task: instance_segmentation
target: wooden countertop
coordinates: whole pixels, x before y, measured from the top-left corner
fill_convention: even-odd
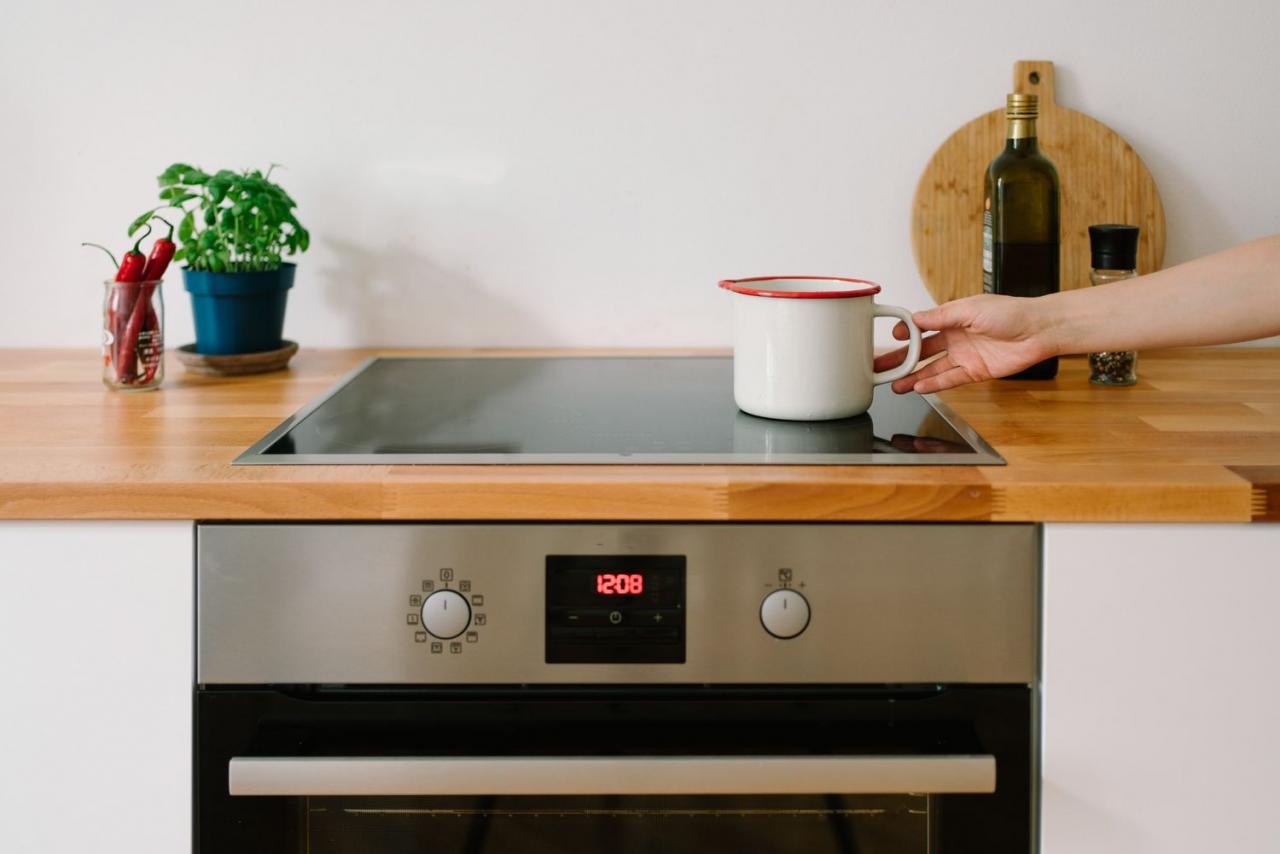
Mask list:
[[[387,519],[1166,521],[1280,521],[1280,349],[1182,350],[1140,356],[1138,385],[1124,390],[1090,387],[1085,359],[1065,359],[1054,382],[994,382],[945,392],[943,398],[1008,460],[1007,467],[779,466],[230,466],[235,456],[369,355],[510,355],[518,351],[301,350],[288,371],[243,378],[213,379],[189,375],[171,358],[161,391],[129,394],[109,392],[100,384],[98,354],[80,350],[0,350],[0,519]]]

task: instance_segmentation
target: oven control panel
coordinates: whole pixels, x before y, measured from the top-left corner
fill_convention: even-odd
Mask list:
[[[439,568],[434,577],[421,579],[420,591],[408,595],[409,611],[406,616],[406,623],[412,629],[414,643],[426,645],[432,655],[461,654],[469,645],[478,644],[484,627],[487,623],[484,594],[474,590],[470,579],[462,578],[455,581],[453,567]]]
[[[561,523],[207,524],[197,527],[197,681],[203,684],[517,685],[522,684],[749,684],[1020,683],[1034,679],[1038,631],[1038,534],[1034,526],[863,524],[567,524]]]

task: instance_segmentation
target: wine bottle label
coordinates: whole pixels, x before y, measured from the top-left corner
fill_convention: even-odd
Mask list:
[[[993,272],[994,268],[993,259],[993,220],[991,211],[987,209],[983,215],[983,241],[982,258],[984,291],[991,294],[994,289]]]

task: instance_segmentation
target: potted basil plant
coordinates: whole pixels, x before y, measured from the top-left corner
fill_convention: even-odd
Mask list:
[[[134,222],[139,225],[164,208],[176,208],[184,212],[176,231],[178,247],[173,259],[183,264],[184,285],[191,297],[196,333],[196,352],[222,356],[280,350],[288,290],[292,287],[296,266],[282,258],[306,251],[310,235],[293,214],[296,204],[284,189],[270,179],[274,164],[267,170],[221,171],[211,174],[187,164],[175,163],[158,176],[159,197],[165,204],[144,213]]]

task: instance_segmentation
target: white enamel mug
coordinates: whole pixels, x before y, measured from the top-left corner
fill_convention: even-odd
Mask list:
[[[794,276],[786,277],[761,277],[722,281],[719,286],[731,292],[735,308],[734,361],[734,397],[740,410],[766,418],[803,421],[847,418],[865,413],[871,404],[874,386],[895,380],[915,371],[920,356],[921,334],[907,309],[873,302],[881,286],[865,280],[833,277]],[[873,318],[882,316],[894,317],[906,323],[910,336],[905,362],[893,369],[874,373]]]

